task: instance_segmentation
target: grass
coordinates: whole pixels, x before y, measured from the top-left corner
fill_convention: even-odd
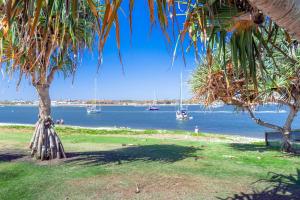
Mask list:
[[[151,199],[271,199],[297,199],[300,194],[300,157],[284,154],[273,148],[266,148],[262,142],[250,143],[231,143],[226,136],[220,136],[201,134],[195,139],[185,138],[186,132],[175,132],[174,134],[183,136],[174,138],[170,137],[161,139],[162,134],[173,134],[169,131],[164,133],[159,131],[109,130],[76,129],[62,126],[57,128],[69,157],[66,161],[53,161],[41,162],[35,161],[28,157],[27,145],[33,131],[33,127],[6,126],[0,128],[0,199]],[[212,142],[216,139],[224,139],[224,142]],[[138,186],[139,192],[135,193]]]

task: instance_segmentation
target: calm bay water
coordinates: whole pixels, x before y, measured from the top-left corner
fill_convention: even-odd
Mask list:
[[[266,128],[258,126],[252,121],[247,113],[234,111],[236,110],[230,106],[225,106],[213,109],[206,109],[200,106],[190,106],[188,107],[190,114],[193,118],[192,120],[184,121],[177,121],[175,118],[176,106],[161,106],[159,111],[146,111],[147,107],[137,106],[103,106],[101,114],[87,115],[85,107],[78,107],[60,106],[52,108],[53,116],[54,120],[59,119],[64,119],[66,125],[72,125],[88,127],[126,127],[140,129],[156,129],[179,130],[188,130],[193,131],[196,125],[199,127],[200,131],[206,132],[247,136],[256,137],[264,137],[264,132]],[[38,108],[29,106],[6,106],[4,107],[0,107],[0,123],[12,123],[33,124],[37,120]],[[287,108],[280,108],[280,110],[274,106],[267,106],[259,109],[256,113],[257,116],[264,120],[278,124],[283,124],[288,113],[283,111]],[[293,128],[300,128],[300,117],[297,117],[293,124]]]

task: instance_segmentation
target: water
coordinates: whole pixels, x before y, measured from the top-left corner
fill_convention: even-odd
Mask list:
[[[206,109],[200,106],[190,106],[188,107],[190,114],[193,118],[192,120],[184,121],[176,121],[175,116],[176,106],[161,106],[159,111],[146,111],[147,106],[102,106],[102,114],[88,115],[85,107],[72,107],[67,106],[63,107],[52,107],[53,120],[64,119],[66,125],[72,125],[88,127],[126,127],[140,129],[155,129],[178,130],[186,130],[193,131],[196,125],[203,132],[216,133],[257,137],[261,138],[264,137],[264,131],[269,129],[257,125],[252,121],[247,113],[235,111],[234,107],[230,106],[225,106],[214,109]],[[8,106],[4,107],[0,107],[0,123],[12,123],[33,124],[37,121],[38,108],[29,106]],[[255,114],[259,117],[269,122],[275,123],[280,125],[284,123],[285,119],[288,114],[285,107],[279,109],[274,106],[267,106],[259,109]],[[300,128],[300,119],[298,116],[293,123],[293,128]]]

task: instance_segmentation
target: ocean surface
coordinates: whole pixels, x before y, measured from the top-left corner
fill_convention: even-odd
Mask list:
[[[247,113],[238,111],[233,106],[224,106],[212,109],[205,108],[202,106],[194,106],[188,106],[189,113],[194,119],[186,121],[179,121],[175,119],[176,106],[160,106],[160,111],[147,111],[145,106],[102,106],[102,112],[99,114],[92,114],[88,115],[85,107],[80,107],[60,106],[52,108],[52,115],[54,120],[63,119],[66,125],[73,125],[87,127],[123,127],[137,129],[153,129],[176,130],[186,130],[193,131],[197,125],[201,132],[215,133],[237,135],[262,138],[267,128],[259,126],[252,121]],[[38,113],[38,108],[33,106],[5,106],[0,108],[0,123],[13,123],[32,124],[36,122]],[[283,124],[288,114],[288,109],[284,107],[279,108],[273,105],[261,107],[254,113],[260,118],[269,122],[275,123],[280,125]],[[293,124],[293,128],[300,129],[300,117],[297,117]]]

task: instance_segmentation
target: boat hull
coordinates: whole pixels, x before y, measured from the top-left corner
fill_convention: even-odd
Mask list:
[[[157,107],[150,107],[146,110],[153,111],[158,111],[160,109]]]
[[[176,114],[176,119],[179,120],[188,120],[189,118],[187,111],[183,110],[179,110],[181,111],[177,111]]]

